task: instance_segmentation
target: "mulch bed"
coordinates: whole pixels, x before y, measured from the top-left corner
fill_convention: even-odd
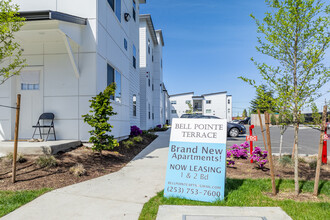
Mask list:
[[[156,138],[158,136],[146,135],[142,135],[144,141],[129,148],[124,147],[121,142],[119,147],[112,151],[103,151],[101,155],[84,146],[56,155],[57,166],[50,168],[41,168],[36,165],[35,162],[38,156],[24,155],[26,161],[22,163],[17,163],[17,170],[16,183],[12,185],[11,178],[11,173],[12,165],[3,161],[0,161],[0,190],[30,190],[44,188],[51,188],[56,189],[91,179],[115,172],[120,170]],[[86,171],[86,175],[78,177],[69,172],[71,167],[79,163],[82,164]]]
[[[269,163],[267,163],[264,169],[259,169],[255,163],[250,163],[250,160],[240,159],[236,159],[233,167],[227,165],[227,177],[232,178],[240,178],[238,179],[247,178],[255,179],[262,178],[270,178],[271,176],[269,167]],[[278,162],[278,157],[274,157],[274,172],[277,179],[281,178],[286,179],[294,179],[294,164],[289,164],[285,166]],[[315,176],[315,169],[311,168],[308,162],[299,162],[299,176],[300,180],[314,181]],[[329,163],[321,165],[321,171],[320,180],[330,180],[330,167]]]

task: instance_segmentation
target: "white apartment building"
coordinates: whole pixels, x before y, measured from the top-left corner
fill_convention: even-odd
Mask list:
[[[163,64],[162,51],[164,44],[164,38],[161,30],[155,30],[152,20],[151,15],[140,15],[140,86],[141,104],[140,121],[141,129],[146,130],[154,127],[160,124],[163,125],[170,121],[168,113],[169,109],[168,100],[169,102],[168,95],[163,80]]]
[[[189,104],[191,104],[194,113],[197,114],[207,115],[214,116],[221,118],[226,119],[231,122],[232,118],[232,96],[227,94],[227,92],[222,92],[206,94],[199,96],[195,96],[193,91],[188,93],[175,94],[170,96],[171,110],[171,118],[180,118],[184,114],[186,114],[189,110]]]
[[[13,3],[20,5],[21,16],[26,17],[26,25],[16,34],[16,38],[24,50],[24,57],[27,62],[27,66],[22,72],[20,76],[13,77],[0,87],[0,105],[15,106],[17,93],[22,94],[20,130],[19,139],[30,139],[33,132],[32,125],[36,124],[38,117],[45,112],[51,112],[55,114],[55,124],[57,139],[88,140],[90,127],[84,122],[81,116],[89,112],[89,100],[94,96],[105,89],[107,85],[113,82],[117,84],[116,94],[113,100],[114,111],[119,113],[111,119],[110,123],[114,126],[112,134],[117,138],[127,137],[130,133],[130,126],[135,125],[140,126],[140,105],[141,95],[140,91],[139,52],[139,6],[147,1],[143,0],[13,0]],[[14,139],[15,110],[1,108],[0,113],[0,141]],[[161,37],[159,32],[158,35],[148,38],[154,41]],[[160,47],[154,47],[154,54],[160,54]],[[160,88],[159,84],[153,86]]]

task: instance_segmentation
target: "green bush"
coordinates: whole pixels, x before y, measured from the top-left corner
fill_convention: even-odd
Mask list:
[[[4,162],[10,164],[13,162],[13,153],[11,152],[7,154],[4,159]],[[16,162],[21,163],[23,163],[27,161],[25,157],[24,159],[24,155],[20,153],[17,154]]]
[[[110,116],[116,115],[118,113],[113,112],[113,108],[111,105],[111,97],[115,96],[116,84],[112,83],[102,92],[99,93],[96,97],[92,97],[90,108],[91,108],[90,112],[91,114],[82,115],[84,122],[88,123],[88,124],[94,129],[88,132],[92,135],[89,140],[93,145],[92,149],[102,153],[102,150],[111,150],[115,147],[119,146],[117,140],[111,135],[108,134],[113,126],[108,123]]]
[[[277,120],[274,114],[271,114],[271,119],[270,117],[271,123],[272,125],[276,125],[277,124]]]
[[[147,130],[143,130],[142,133],[144,135],[148,134],[149,132]]]
[[[131,140],[126,140],[128,141],[123,141],[122,143],[124,147],[129,148],[134,145],[134,142]]]
[[[48,168],[57,166],[57,162],[54,156],[46,155],[42,155],[37,158],[36,162],[35,162],[38,167],[46,167]]]
[[[289,155],[283,155],[279,160],[279,164],[284,167],[291,166],[292,166],[293,162],[291,156]]]
[[[143,140],[144,139],[140,136],[135,136],[137,137],[132,138],[132,142],[133,141],[137,143],[141,143]]]

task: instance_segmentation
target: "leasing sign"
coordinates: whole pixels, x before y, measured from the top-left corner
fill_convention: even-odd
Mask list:
[[[223,119],[173,119],[172,124],[167,167],[165,188],[164,193],[164,197],[177,197],[201,201],[211,202],[224,199],[224,192],[226,168],[226,149],[227,127],[227,121]]]

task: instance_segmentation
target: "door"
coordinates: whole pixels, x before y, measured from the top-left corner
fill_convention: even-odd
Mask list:
[[[19,139],[31,139],[34,129],[31,127],[36,124],[40,115],[43,113],[43,103],[42,76],[42,69],[26,69],[19,74],[21,75],[17,77],[17,94],[21,94],[21,103],[20,116],[19,135]]]

